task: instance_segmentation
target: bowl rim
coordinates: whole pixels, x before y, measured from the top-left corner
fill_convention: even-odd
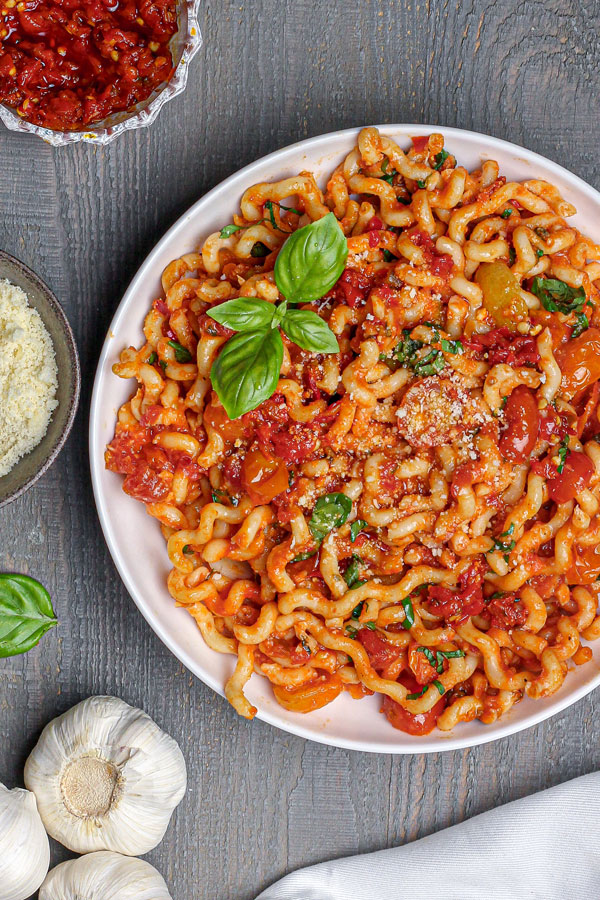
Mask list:
[[[73,384],[73,392],[69,399],[69,410],[64,428],[52,450],[40,468],[23,484],[8,495],[0,500],[0,509],[7,505],[22,495],[32,487],[53,464],[63,448],[70,433],[78,409],[81,391],[81,370],[78,350],[73,332],[66,315],[54,293],[36,272],[19,259],[0,249],[0,262],[7,262],[23,272],[34,284],[38,288],[60,323],[69,349],[70,373]],[[53,335],[48,335],[54,345]],[[14,466],[18,467],[20,460]]]
[[[319,155],[326,155],[337,143],[342,154],[349,140],[355,140],[364,125],[321,134],[287,145],[251,162],[222,180],[196,201],[169,227],[144,260],[129,284],[113,316],[99,357],[93,385],[89,423],[89,455],[94,498],[101,526],[111,557],[128,592],[145,619],[162,642],[186,668],[223,698],[225,686],[195,658],[175,636],[165,631],[157,616],[145,601],[144,595],[128,572],[121,550],[112,533],[111,514],[104,497],[103,478],[105,474],[103,454],[96,454],[96,447],[102,412],[100,404],[103,380],[108,359],[113,353],[113,340],[137,293],[167,243],[175,239],[197,215],[225,187],[230,185],[237,190],[249,186],[255,170],[275,161],[285,166],[287,154],[318,150]],[[589,680],[556,699],[548,706],[534,705],[524,720],[514,721],[508,715],[502,725],[484,726],[476,736],[460,736],[460,729],[447,734],[436,732],[418,739],[420,743],[398,746],[378,741],[330,736],[326,730],[317,732],[302,725],[301,714],[294,722],[284,721],[269,709],[259,709],[255,717],[285,732],[316,742],[348,750],[399,755],[450,752],[497,741],[537,725],[568,708],[600,685],[600,669]],[[408,140],[413,136],[442,132],[447,142],[453,139],[481,143],[484,139],[491,155],[495,148],[530,163],[537,163],[590,196],[600,208],[600,192],[576,175],[552,160],[517,144],[480,132],[435,124],[413,123],[385,123],[373,125],[379,130],[400,140]]]
[[[164,106],[171,100],[183,92],[187,85],[190,63],[203,44],[203,40],[198,18],[200,0],[179,0],[186,10],[187,24],[182,40],[181,57],[170,78],[160,89],[156,89],[151,100],[141,101],[141,109],[126,110],[114,113],[101,122],[76,131],[58,131],[38,125],[18,116],[15,109],[0,102],[0,120],[8,130],[17,133],[28,133],[39,137],[52,146],[62,146],[81,142],[99,145],[106,145],[123,133],[127,131],[149,126],[155,121]],[[102,124],[114,116],[124,116],[113,124]]]

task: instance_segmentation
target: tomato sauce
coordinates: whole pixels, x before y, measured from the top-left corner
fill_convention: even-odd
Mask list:
[[[116,112],[127,110],[146,99],[172,76],[174,68],[168,42],[177,31],[176,0],[49,0],[7,0],[0,7],[0,102],[15,108],[20,116],[37,125],[59,131],[75,131],[98,122]]]

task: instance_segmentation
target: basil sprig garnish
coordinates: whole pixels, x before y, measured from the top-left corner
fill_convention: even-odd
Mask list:
[[[561,280],[536,276],[532,281],[531,290],[540,300],[544,308],[548,311],[566,314],[573,312],[581,312],[586,302],[586,295],[584,287],[573,288]]]
[[[329,532],[345,523],[352,509],[352,500],[343,493],[330,493],[319,498],[316,503],[309,523],[309,527],[315,541],[321,542]]]
[[[316,353],[335,353],[339,351],[337,339],[323,319],[312,311],[288,308],[289,303],[310,302],[319,299],[333,287],[344,269],[348,253],[347,242],[332,212],[323,218],[296,231],[288,238],[278,256],[274,270],[276,285],[286,299],[278,305],[256,298],[239,298],[228,301],[207,311],[207,315],[223,325],[238,333],[226,343],[212,367],[210,375],[213,386],[229,418],[234,419],[255,408],[274,393],[278,383],[283,354],[283,343],[279,328],[283,330],[289,339],[303,349]]]
[[[57,625],[57,621],[48,591],[37,581],[27,576],[15,574],[0,574],[0,657],[6,657],[25,653],[34,647],[46,632]]]

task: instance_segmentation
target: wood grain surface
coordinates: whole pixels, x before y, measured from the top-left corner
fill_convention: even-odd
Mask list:
[[[600,744],[595,716],[600,712],[600,694],[596,692],[549,722],[497,743],[462,752],[394,758],[327,748],[239,718],[227,703],[185,671],[144,622],[121,583],[104,544],[92,499],[87,454],[88,407],[95,364],[107,326],[132,275],[168,225],[205,191],[248,162],[287,143],[343,127],[382,122],[423,122],[462,127],[506,138],[551,157],[600,189],[598,108],[600,4],[593,0],[417,0],[329,0],[216,0],[200,3],[204,46],[193,63],[187,92],[167,106],[151,129],[127,133],[105,149],[79,145],[55,150],[33,137],[0,131],[0,247],[30,264],[55,289],[77,334],[84,377],[82,402],[72,436],[57,463],[25,496],[0,512],[0,569],[28,573],[45,582],[52,594],[61,625],[27,656],[0,660],[0,781],[21,786],[23,764],[45,722],[89,694],[112,693],[146,709],[182,745],[189,768],[189,789],[161,845],[147,858],[162,871],[176,900],[250,900],[269,883],[291,869],[334,856],[383,848],[420,837],[492,807],[600,767]],[[66,851],[53,845],[53,862],[69,857]]]

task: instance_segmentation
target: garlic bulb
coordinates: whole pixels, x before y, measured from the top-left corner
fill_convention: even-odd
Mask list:
[[[28,791],[21,789],[10,790],[0,783],[0,895],[3,900],[24,900],[32,895],[39,887],[48,872],[50,854],[48,837],[37,809],[35,796]]]
[[[126,900],[173,900],[166,885],[159,872],[147,862],[112,852],[100,851],[58,865],[48,874],[39,892],[39,900]]]
[[[164,835],[173,810],[183,797],[186,787],[186,770],[184,758],[177,744],[143,711],[130,706],[118,698],[99,696],[83,701],[47,725],[25,765],[25,784],[35,794],[43,823],[51,836],[70,849],[80,853],[109,849],[131,856],[144,854],[156,846]]]

